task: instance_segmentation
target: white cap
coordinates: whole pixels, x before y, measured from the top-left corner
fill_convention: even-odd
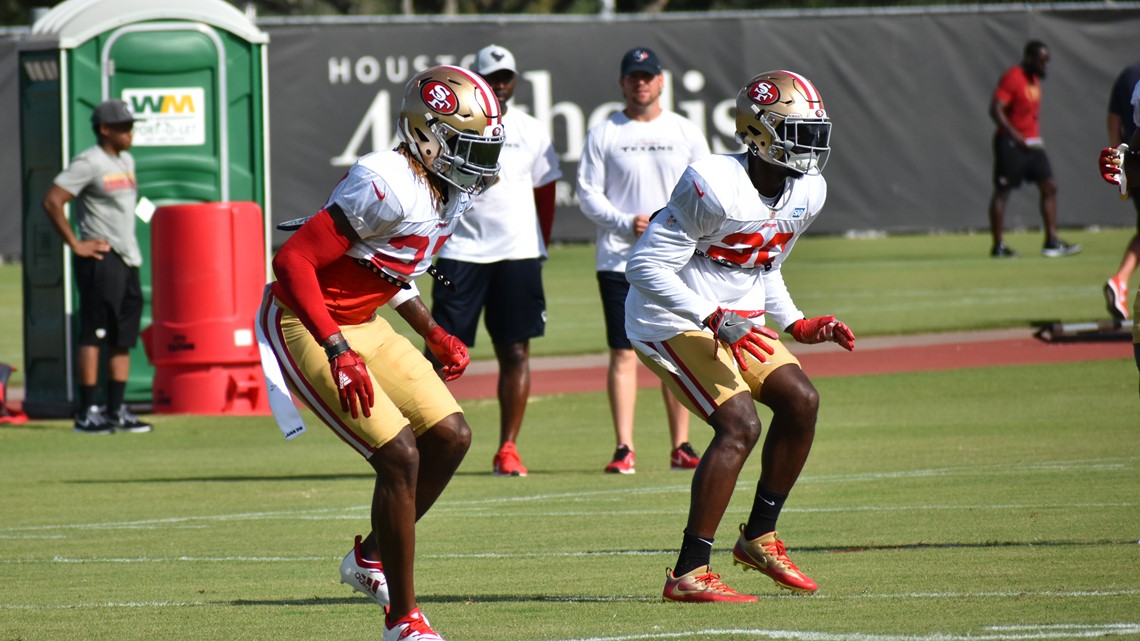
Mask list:
[[[492,44],[480,50],[476,55],[476,59],[473,65],[472,70],[481,75],[486,76],[498,71],[505,70],[517,74],[514,55],[504,47]]]

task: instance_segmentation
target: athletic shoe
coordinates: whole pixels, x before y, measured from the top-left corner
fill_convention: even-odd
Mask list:
[[[493,460],[493,474],[496,476],[516,476],[525,477],[528,473],[526,467],[522,464],[514,442],[507,442],[502,445],[496,454]]]
[[[349,585],[356,591],[366,595],[382,607],[389,606],[389,596],[386,579],[381,562],[364,559],[360,552],[361,536],[356,536],[353,549],[344,558],[340,566],[341,582]]]
[[[621,445],[616,450],[612,461],[604,468],[604,472],[608,473],[623,474],[635,474],[635,456],[633,451],[626,445]]]
[[[991,256],[995,258],[1017,258],[1020,254],[1004,243],[999,243],[992,248]]]
[[[149,424],[142,421],[130,412],[126,406],[121,406],[116,414],[111,417],[111,423],[115,431],[135,433],[144,433],[152,431],[153,427]]]
[[[817,583],[801,572],[797,566],[787,557],[785,547],[775,530],[750,541],[744,537],[744,524],[740,524],[741,533],[733,550],[733,563],[743,566],[745,571],[752,569],[762,572],[776,582],[779,587],[797,592],[810,593],[818,589]]]
[[[670,460],[671,466],[671,470],[686,470],[695,469],[698,465],[700,461],[700,456],[687,441],[672,451]]]
[[[712,572],[710,565],[703,565],[679,577],[675,577],[671,568],[667,569],[665,585],[662,596],[663,600],[668,601],[697,603],[718,602],[754,602],[758,601],[757,597],[737,592],[721,582],[720,575]]]
[[[389,626],[389,620],[385,617],[385,629],[381,641],[444,641],[444,639],[431,628],[427,619],[417,607],[404,617],[394,622]]]
[[[94,405],[76,415],[73,431],[90,434],[104,435],[114,433],[114,426],[110,420],[104,415],[99,407]]]
[[[1127,305],[1127,283],[1115,276],[1107,280],[1104,290],[1104,294],[1106,299],[1108,312],[1115,320],[1123,320],[1128,318],[1129,312]]]
[[[1081,245],[1071,245],[1059,239],[1054,239],[1045,243],[1041,252],[1044,257],[1058,257],[1071,255],[1081,252]]]

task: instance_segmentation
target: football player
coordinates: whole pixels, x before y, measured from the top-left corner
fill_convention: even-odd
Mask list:
[[[493,182],[499,170],[498,158],[504,137],[500,105],[484,79],[459,67],[437,66],[417,74],[407,85],[397,125],[400,143],[395,150],[375,152],[361,158],[334,189],[323,209],[309,220],[283,245],[272,262],[277,280],[269,286],[258,316],[259,330],[271,348],[289,389],[347,444],[366,459],[376,473],[369,534],[357,539],[341,566],[341,579],[388,608],[382,640],[440,641],[417,606],[413,584],[415,525],[445,489],[470,445],[471,432],[458,405],[427,359],[375,312],[387,303],[423,338],[442,365],[441,374],[448,381],[461,375],[470,360],[465,344],[439,327],[418,295],[413,279],[424,272],[475,196]]]
[[[747,149],[743,153],[709,156],[690,165],[677,184],[667,205],[655,214],[635,248],[626,270],[631,287],[626,306],[626,329],[642,361],[664,381],[688,408],[710,424],[715,434],[694,474],[688,518],[676,567],[667,571],[663,599],[682,602],[757,601],[725,585],[709,565],[713,538],[729,502],[742,467],[762,434],[754,400],[767,405],[774,414],[761,450],[762,468],[752,509],[733,550],[733,562],[766,574],[782,588],[804,593],[816,592],[818,585],[791,561],[776,531],[777,518],[806,461],[814,437],[819,395],[795,358],[765,324],[765,317],[800,343],[834,342],[852,351],[856,338],[848,326],[831,315],[809,318],[794,305],[780,270],[796,241],[818,215],[826,198],[826,182],[821,173],[829,154],[831,123],[818,90],[803,75],[783,70],[762,73],[749,80],[736,97],[736,137]]]
[[[1140,182],[1140,83],[1136,83],[1131,94],[1132,116],[1136,126],[1129,144],[1125,143],[1117,146],[1102,149],[1098,162],[1099,171],[1105,181],[1116,186],[1122,198],[1132,197],[1137,198],[1136,194],[1131,194],[1131,186]],[[1134,321],[1132,330],[1135,362],[1140,370],[1140,324]],[[1133,319],[1140,315],[1140,292],[1138,292],[1133,304]]]

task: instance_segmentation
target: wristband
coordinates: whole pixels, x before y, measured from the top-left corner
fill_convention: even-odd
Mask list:
[[[347,341],[342,340],[330,346],[327,345],[323,347],[327,357],[330,362],[340,355],[347,352],[351,349]]]

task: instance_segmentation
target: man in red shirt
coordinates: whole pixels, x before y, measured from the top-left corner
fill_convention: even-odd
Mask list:
[[[989,215],[993,240],[991,255],[998,258],[1012,258],[1019,254],[1002,241],[1005,206],[1010,192],[1025,180],[1035,181],[1040,192],[1040,209],[1046,238],[1041,255],[1052,257],[1071,255],[1080,252],[1080,246],[1067,243],[1058,238],[1056,227],[1056,184],[1039,130],[1040,82],[1046,75],[1046,67],[1050,59],[1048,49],[1044,43],[1034,40],[1025,44],[1022,62],[1006,71],[994,92],[989,114],[998,127],[993,140],[994,164],[993,180],[994,188],[989,207]]]

